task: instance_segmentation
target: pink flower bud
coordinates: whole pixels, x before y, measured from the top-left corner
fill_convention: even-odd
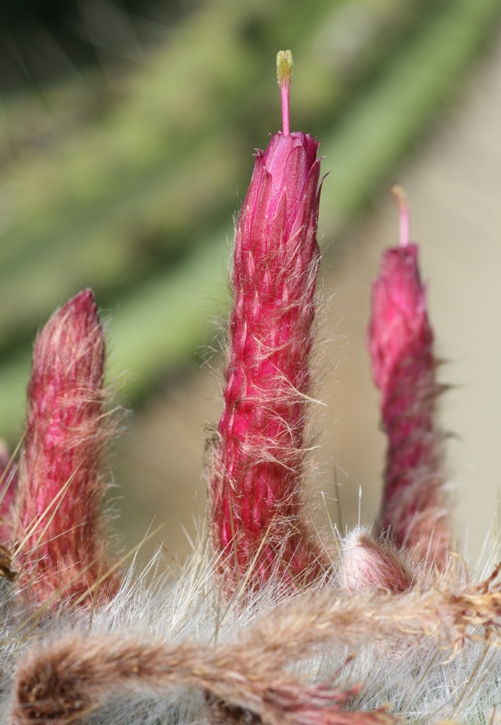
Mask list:
[[[356,529],[343,542],[343,554],[339,572],[340,586],[350,592],[360,592],[374,590],[382,590],[397,593],[405,592],[413,585],[413,573],[399,551],[389,542],[385,540],[375,540],[367,534]]]
[[[417,262],[418,248],[407,240],[408,212],[402,192],[396,188],[395,193],[400,204],[402,219],[402,239],[400,245],[384,251],[379,275],[372,288],[372,316],[368,333],[368,344],[372,362],[373,377],[381,393],[382,420],[388,437],[388,447],[383,500],[378,529],[388,532],[397,544],[410,549],[417,560],[425,558],[442,568],[446,566],[450,529],[442,466],[442,446],[443,436],[434,423],[435,402],[441,388],[436,381],[436,365],[433,353],[433,333],[427,317],[425,288],[421,281]]]
[[[216,552],[221,555],[226,591],[230,593],[240,578],[249,577],[253,585],[268,578],[270,571],[280,569],[285,580],[300,578],[303,583],[318,575],[321,568],[318,551],[308,532],[300,500],[304,475],[306,406],[310,382],[309,363],[314,315],[314,290],[320,255],[316,237],[320,189],[319,184],[320,162],[317,158],[318,142],[302,132],[287,133],[288,118],[283,131],[273,136],[266,152],[258,151],[250,185],[237,222],[232,283],[234,302],[230,323],[230,350],[226,370],[225,409],[219,425],[217,448],[214,455],[210,497],[212,540]],[[290,70],[280,77],[283,98],[288,98]]]
[[[19,584],[26,597],[42,604],[54,599],[91,601],[111,594],[116,586],[116,580],[107,576],[109,565],[106,554],[99,509],[104,490],[104,484],[100,472],[103,444],[106,437],[103,408],[104,338],[92,291],[84,290],[54,314],[40,334],[35,345],[31,378],[28,390],[28,420],[20,466],[15,514],[15,536],[20,552],[18,560],[21,569]]]

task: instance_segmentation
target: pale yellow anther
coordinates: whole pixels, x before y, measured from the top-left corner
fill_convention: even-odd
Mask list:
[[[277,53],[277,76],[279,85],[281,86],[285,83],[289,83],[292,75],[293,63],[292,54],[290,50],[282,50]]]

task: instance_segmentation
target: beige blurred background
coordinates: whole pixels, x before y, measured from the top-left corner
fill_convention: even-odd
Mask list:
[[[457,497],[460,547],[474,563],[497,510],[501,481],[499,420],[501,415],[501,115],[501,38],[499,34],[491,52],[476,67],[459,97],[393,178],[406,187],[412,207],[411,238],[420,243],[422,276],[429,281],[429,311],[436,335],[436,354],[448,362],[439,370],[442,382],[454,386],[440,401],[440,422],[452,434],[446,454],[452,496]],[[398,216],[388,193],[373,198],[371,208],[337,246],[322,238],[325,254],[320,280],[320,329],[317,366],[321,380],[315,395],[328,406],[312,408],[320,446],[314,457],[318,462],[311,493],[320,524],[329,534],[324,499],[333,520],[337,522],[336,489],[340,494],[344,527],[357,523],[361,487],[361,523],[370,524],[376,513],[380,497],[385,441],[378,427],[378,395],[371,381],[365,343],[371,281],[376,274],[382,249],[398,241]],[[205,490],[202,462],[206,425],[216,423],[221,411],[219,384],[221,361],[215,353],[203,368],[192,370],[164,384],[157,398],[129,418],[129,428],[117,448],[122,518],[119,526],[131,547],[152,528],[165,521],[164,529],[144,546],[144,558],[162,541],[171,556],[184,557],[204,510]],[[193,291],[203,296],[204,289]]]

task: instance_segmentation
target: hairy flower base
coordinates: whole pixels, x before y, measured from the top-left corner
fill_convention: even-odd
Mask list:
[[[495,569],[490,576],[471,584],[465,574],[435,579],[423,575],[413,588],[404,593],[372,592],[350,594],[337,588],[334,577],[322,585],[278,605],[274,593],[280,589],[279,582],[269,582],[268,588],[235,607],[222,602],[213,586],[214,572],[200,549],[176,583],[158,582],[146,585],[144,578],[124,585],[111,605],[88,614],[81,610],[76,621],[48,620],[37,633],[26,623],[30,637],[16,637],[16,647],[10,633],[20,629],[23,613],[4,603],[0,655],[8,667],[5,672],[11,702],[7,709],[5,698],[0,722],[22,725],[33,723],[67,723],[92,717],[92,725],[150,725],[175,721],[183,725],[212,719],[221,725],[242,722],[300,725],[389,725],[402,717],[426,723],[488,715],[501,698],[497,683],[501,672],[498,626],[501,622],[501,586]]]

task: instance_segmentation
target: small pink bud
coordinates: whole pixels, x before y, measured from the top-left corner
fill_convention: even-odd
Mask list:
[[[53,598],[78,600],[83,597],[88,601],[111,594],[117,585],[116,579],[106,577],[109,569],[99,510],[104,490],[100,467],[106,433],[103,410],[104,338],[92,291],[86,289],[56,312],[41,332],[35,345],[31,378],[28,390],[28,420],[19,470],[18,490],[15,511],[15,538],[20,551],[18,560],[21,570],[19,582],[25,596],[41,604]]]
[[[230,350],[226,370],[225,409],[219,425],[217,449],[214,455],[210,486],[210,512],[213,546],[223,561],[225,586],[228,593],[248,574],[253,585],[267,579],[272,570],[280,569],[285,580],[300,579],[302,584],[317,576],[321,569],[319,553],[308,531],[300,503],[304,476],[306,406],[310,383],[309,363],[314,315],[314,290],[320,255],[316,237],[320,188],[319,184],[320,162],[317,158],[318,143],[308,135],[300,132],[288,133],[288,111],[284,111],[284,131],[273,136],[266,152],[258,151],[250,185],[237,222],[232,283],[234,302],[230,323]],[[279,54],[279,78],[283,100],[288,99],[291,65],[290,53],[285,58]]]
[[[427,317],[425,288],[421,281],[418,266],[418,246],[407,242],[408,211],[402,191],[398,187],[393,191],[400,205],[402,238],[400,245],[384,251],[379,275],[372,288],[372,316],[368,333],[368,344],[372,362],[373,377],[381,393],[382,420],[388,437],[388,447],[383,500],[379,523],[380,531],[388,532],[396,543],[413,551],[417,560],[427,558],[442,569],[446,565],[450,531],[447,500],[444,489],[444,474],[442,470],[442,435],[434,423],[435,403],[440,387],[436,381],[436,365],[433,353],[433,333]]]
[[[350,592],[361,592],[371,590],[384,590],[396,593],[400,593],[409,589],[413,582],[413,574],[399,551],[389,542],[385,540],[376,540],[359,530],[354,530],[343,543],[343,555],[339,571],[340,583],[341,587]]]

